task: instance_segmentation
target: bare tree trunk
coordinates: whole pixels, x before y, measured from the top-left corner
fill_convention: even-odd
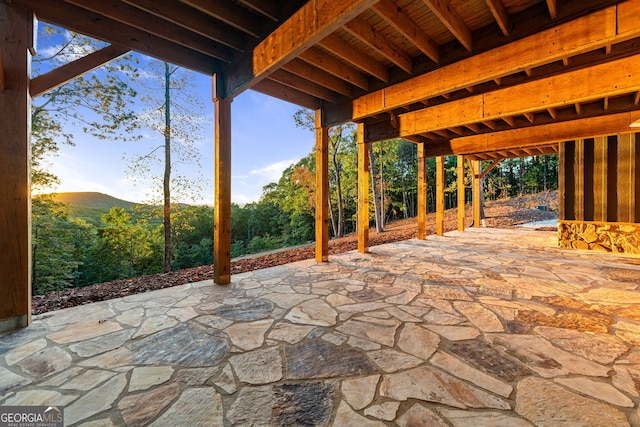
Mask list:
[[[375,161],[374,161],[372,144],[370,142],[369,147],[369,155],[370,171],[371,177],[374,196],[375,215],[376,221],[376,231],[380,233],[384,231],[383,226],[381,215],[381,210],[379,193],[380,193],[379,189],[377,185],[377,181],[375,169]]]
[[[171,241],[171,220],[170,216],[171,198],[170,191],[171,169],[171,127],[170,104],[170,84],[171,72],[169,63],[165,63],[165,127],[164,131],[165,143],[165,159],[163,183],[163,214],[164,236],[164,272],[171,272],[171,252],[172,248]]]
[[[409,206],[408,201],[406,188],[404,182],[403,183],[402,189],[403,203],[403,208],[404,206],[403,213],[403,218],[406,219],[409,217],[409,212],[408,214]]]
[[[337,232],[337,228],[336,221],[333,208],[331,201],[331,200],[330,192],[328,197],[329,211],[331,220],[334,237],[338,237]]]
[[[341,174],[337,157],[337,151],[338,149],[337,144],[334,147],[332,158],[333,163],[336,177],[337,203],[338,216],[337,221],[337,228],[334,228],[335,233],[335,237],[342,237],[344,234],[344,224],[345,220],[344,215],[344,209],[342,192],[341,181]],[[334,222],[334,227],[336,225]]]

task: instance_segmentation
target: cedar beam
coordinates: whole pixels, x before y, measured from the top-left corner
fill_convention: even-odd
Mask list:
[[[365,131],[363,122],[357,125],[358,166],[358,196],[357,219],[358,245],[358,252],[365,253],[369,251],[369,184],[370,174],[369,169],[368,146],[364,139]]]
[[[274,81],[266,79],[255,85],[252,89],[258,92],[298,105],[313,110],[320,108],[320,101],[316,98],[312,96]]]
[[[319,45],[331,52],[342,60],[364,72],[369,74],[386,83],[390,80],[389,71],[385,65],[372,58],[358,50],[353,48],[339,37],[335,35],[330,35],[319,42]]]
[[[473,213],[473,228],[479,228],[481,224],[481,187],[482,183],[481,176],[482,171],[481,169],[482,165],[480,160],[472,160],[471,163],[472,167],[473,179],[472,191],[473,195],[472,197]]]
[[[227,0],[179,0],[179,1],[196,9],[239,30],[246,32],[255,37],[260,37],[260,30],[259,21],[246,9]]]
[[[131,50],[127,48],[111,45],[109,45],[84,57],[67,64],[61,66],[53,70],[32,79],[30,85],[30,94],[34,98],[65,84],[69,81],[87,73],[125,54]]]
[[[436,159],[436,235],[440,236],[444,236],[444,216],[445,208],[444,204],[445,200],[445,179],[444,168],[445,156],[438,156]]]
[[[465,173],[464,156],[457,156],[457,199],[458,205],[457,209],[458,217],[458,231],[464,231],[465,227]]]
[[[509,16],[502,0],[485,0],[494,17],[497,23],[505,36],[508,36],[510,32]]]
[[[557,7],[556,0],[546,0],[547,2],[547,6],[549,10],[550,17],[554,20],[557,16]]]
[[[472,51],[472,35],[471,30],[452,7],[450,1],[442,0],[423,0],[424,2],[449,30],[462,44],[467,50]]]
[[[426,239],[427,231],[427,167],[426,144],[422,143],[417,145],[418,155],[418,178],[417,189],[418,193],[417,197],[418,201],[417,203],[418,207],[417,217],[418,227],[417,238],[422,240]]]
[[[316,237],[315,254],[316,261],[321,262],[328,262],[328,242],[329,238],[328,229],[329,193],[329,169],[328,162],[329,142],[328,127],[323,126],[323,110],[319,109],[315,111],[316,152],[316,209],[315,232]]]
[[[617,222],[635,223],[636,215],[635,209],[637,193],[636,184],[636,133],[624,133],[618,135],[617,154],[617,199],[618,203],[617,210]]]
[[[230,256],[231,248],[231,99],[218,97],[221,84],[219,75],[213,75],[213,95],[215,114],[215,132],[214,187],[214,282],[219,285],[229,284],[231,280]]]
[[[579,139],[575,141],[575,154],[573,160],[574,182],[574,189],[573,187],[575,201],[574,208],[574,212],[575,220],[580,221],[585,221],[585,155],[585,143],[584,139]]]
[[[352,92],[352,89],[350,84],[327,72],[299,59],[295,59],[282,67],[282,69],[323,87],[346,96],[351,96]]]
[[[489,167],[485,169],[482,173],[480,177],[482,179],[494,168],[500,164],[503,159],[496,159],[492,161],[492,162],[489,166]]]
[[[594,153],[593,176],[594,211],[594,221],[607,222],[608,180],[608,137],[607,136],[594,138]]]
[[[349,66],[344,62],[332,56],[317,48],[313,47],[299,55],[299,59],[300,59],[338,78],[354,85],[364,90],[368,90],[369,84],[367,77],[362,73]]]

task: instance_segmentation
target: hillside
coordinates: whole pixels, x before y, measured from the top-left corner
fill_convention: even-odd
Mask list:
[[[116,198],[109,195],[97,192],[63,192],[61,193],[53,193],[54,200],[68,205],[70,214],[75,217],[83,220],[97,227],[103,226],[102,221],[102,215],[107,213],[114,206],[119,206],[129,211],[138,204],[136,203]]]

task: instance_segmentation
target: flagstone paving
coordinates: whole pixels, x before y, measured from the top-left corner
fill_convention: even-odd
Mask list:
[[[367,254],[351,252],[330,257],[330,263],[301,262],[233,276],[231,285],[220,287],[206,281],[38,315],[30,328],[0,336],[0,405],[64,405],[67,425],[100,426],[533,426],[640,426],[640,258],[556,249],[556,233],[527,230],[470,229],[462,233],[376,246]]]

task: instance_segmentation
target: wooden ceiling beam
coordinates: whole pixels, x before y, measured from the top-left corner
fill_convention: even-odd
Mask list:
[[[505,36],[509,36],[510,30],[509,16],[502,0],[485,0],[498,25]]]
[[[314,97],[330,102],[335,102],[337,98],[336,93],[318,84],[312,82],[283,69],[280,69],[270,74],[269,78],[274,81],[297,90],[301,92],[306,93]]]
[[[428,57],[435,62],[439,63],[439,46],[424,32],[420,26],[391,0],[382,0],[373,6],[374,11],[407,39],[415,45]]]
[[[470,29],[458,14],[452,7],[450,1],[442,0],[423,0],[428,7],[449,30],[462,44],[467,50],[472,51],[472,34]]]
[[[244,36],[240,31],[218,22],[212,18],[204,14],[193,14],[190,8],[173,1],[165,0],[122,0],[122,2],[136,8],[147,12],[155,16],[175,24],[209,39],[221,43],[238,50],[244,49]]]
[[[89,72],[129,52],[129,49],[117,46],[110,45],[69,63],[63,65],[46,73],[33,78],[30,82],[30,95],[34,98],[43,94],[66,83],[71,80]]]
[[[0,48],[0,92],[4,91],[6,86],[5,85],[5,73],[2,55],[2,51]]]
[[[170,41],[227,62],[231,61],[233,52],[228,46],[224,46],[189,30],[160,18],[153,16],[139,9],[118,1],[90,0],[64,0],[67,2],[110,18],[130,26],[147,32]],[[235,46],[236,50],[241,50],[241,46]]]
[[[640,91],[640,54],[533,81],[483,94],[471,96],[446,103],[399,115],[399,123],[400,135],[418,134],[426,132],[490,120],[501,119],[514,126],[513,116],[521,115],[588,102],[610,97],[623,95]]]
[[[348,0],[337,2],[329,2],[321,0],[310,0],[300,8],[288,19],[260,42],[251,50],[246,52],[231,65],[223,70],[224,80],[224,91],[226,97],[233,97],[248,89],[317,43],[372,6],[378,0]]]
[[[330,55],[318,48],[313,47],[299,55],[300,59],[325,71],[339,78],[364,90],[368,90],[369,86],[368,78],[362,73],[356,70],[342,61]]]
[[[344,29],[371,48],[409,74],[412,74],[412,58],[405,52],[397,46],[392,43],[367,23],[364,19],[357,17],[344,25]]]
[[[528,69],[552,63],[570,55],[576,55],[600,48],[610,43],[615,43],[635,37],[640,37],[640,26],[633,12],[623,13],[627,10],[613,6],[505,45],[437,69],[411,79],[365,95],[354,100],[351,120],[360,120],[367,116],[465,88]],[[640,0],[629,0],[623,4],[630,3],[640,10]],[[630,24],[634,19],[635,26]]]
[[[239,30],[247,33],[255,37],[260,37],[260,23],[256,16],[247,10],[227,0],[178,0],[181,2]]]
[[[312,82],[316,84],[327,88],[333,91],[349,97],[352,93],[352,88],[350,84],[306,62],[299,59],[295,59],[282,67],[282,69]]]
[[[271,80],[265,79],[253,86],[252,89],[256,91],[273,97],[279,99],[313,110],[319,109],[321,106],[320,100],[312,96],[281,84]]]
[[[554,19],[557,17],[557,5],[556,0],[546,0],[548,9],[549,9],[549,13],[551,18]]]
[[[256,12],[265,16],[274,21],[276,21],[279,19],[279,15],[276,0],[238,0],[240,3]]]
[[[322,47],[340,58],[344,61],[359,69],[364,72],[369,74],[386,83],[389,82],[389,70],[381,63],[358,50],[353,48],[336,35],[331,35],[317,43]]]

